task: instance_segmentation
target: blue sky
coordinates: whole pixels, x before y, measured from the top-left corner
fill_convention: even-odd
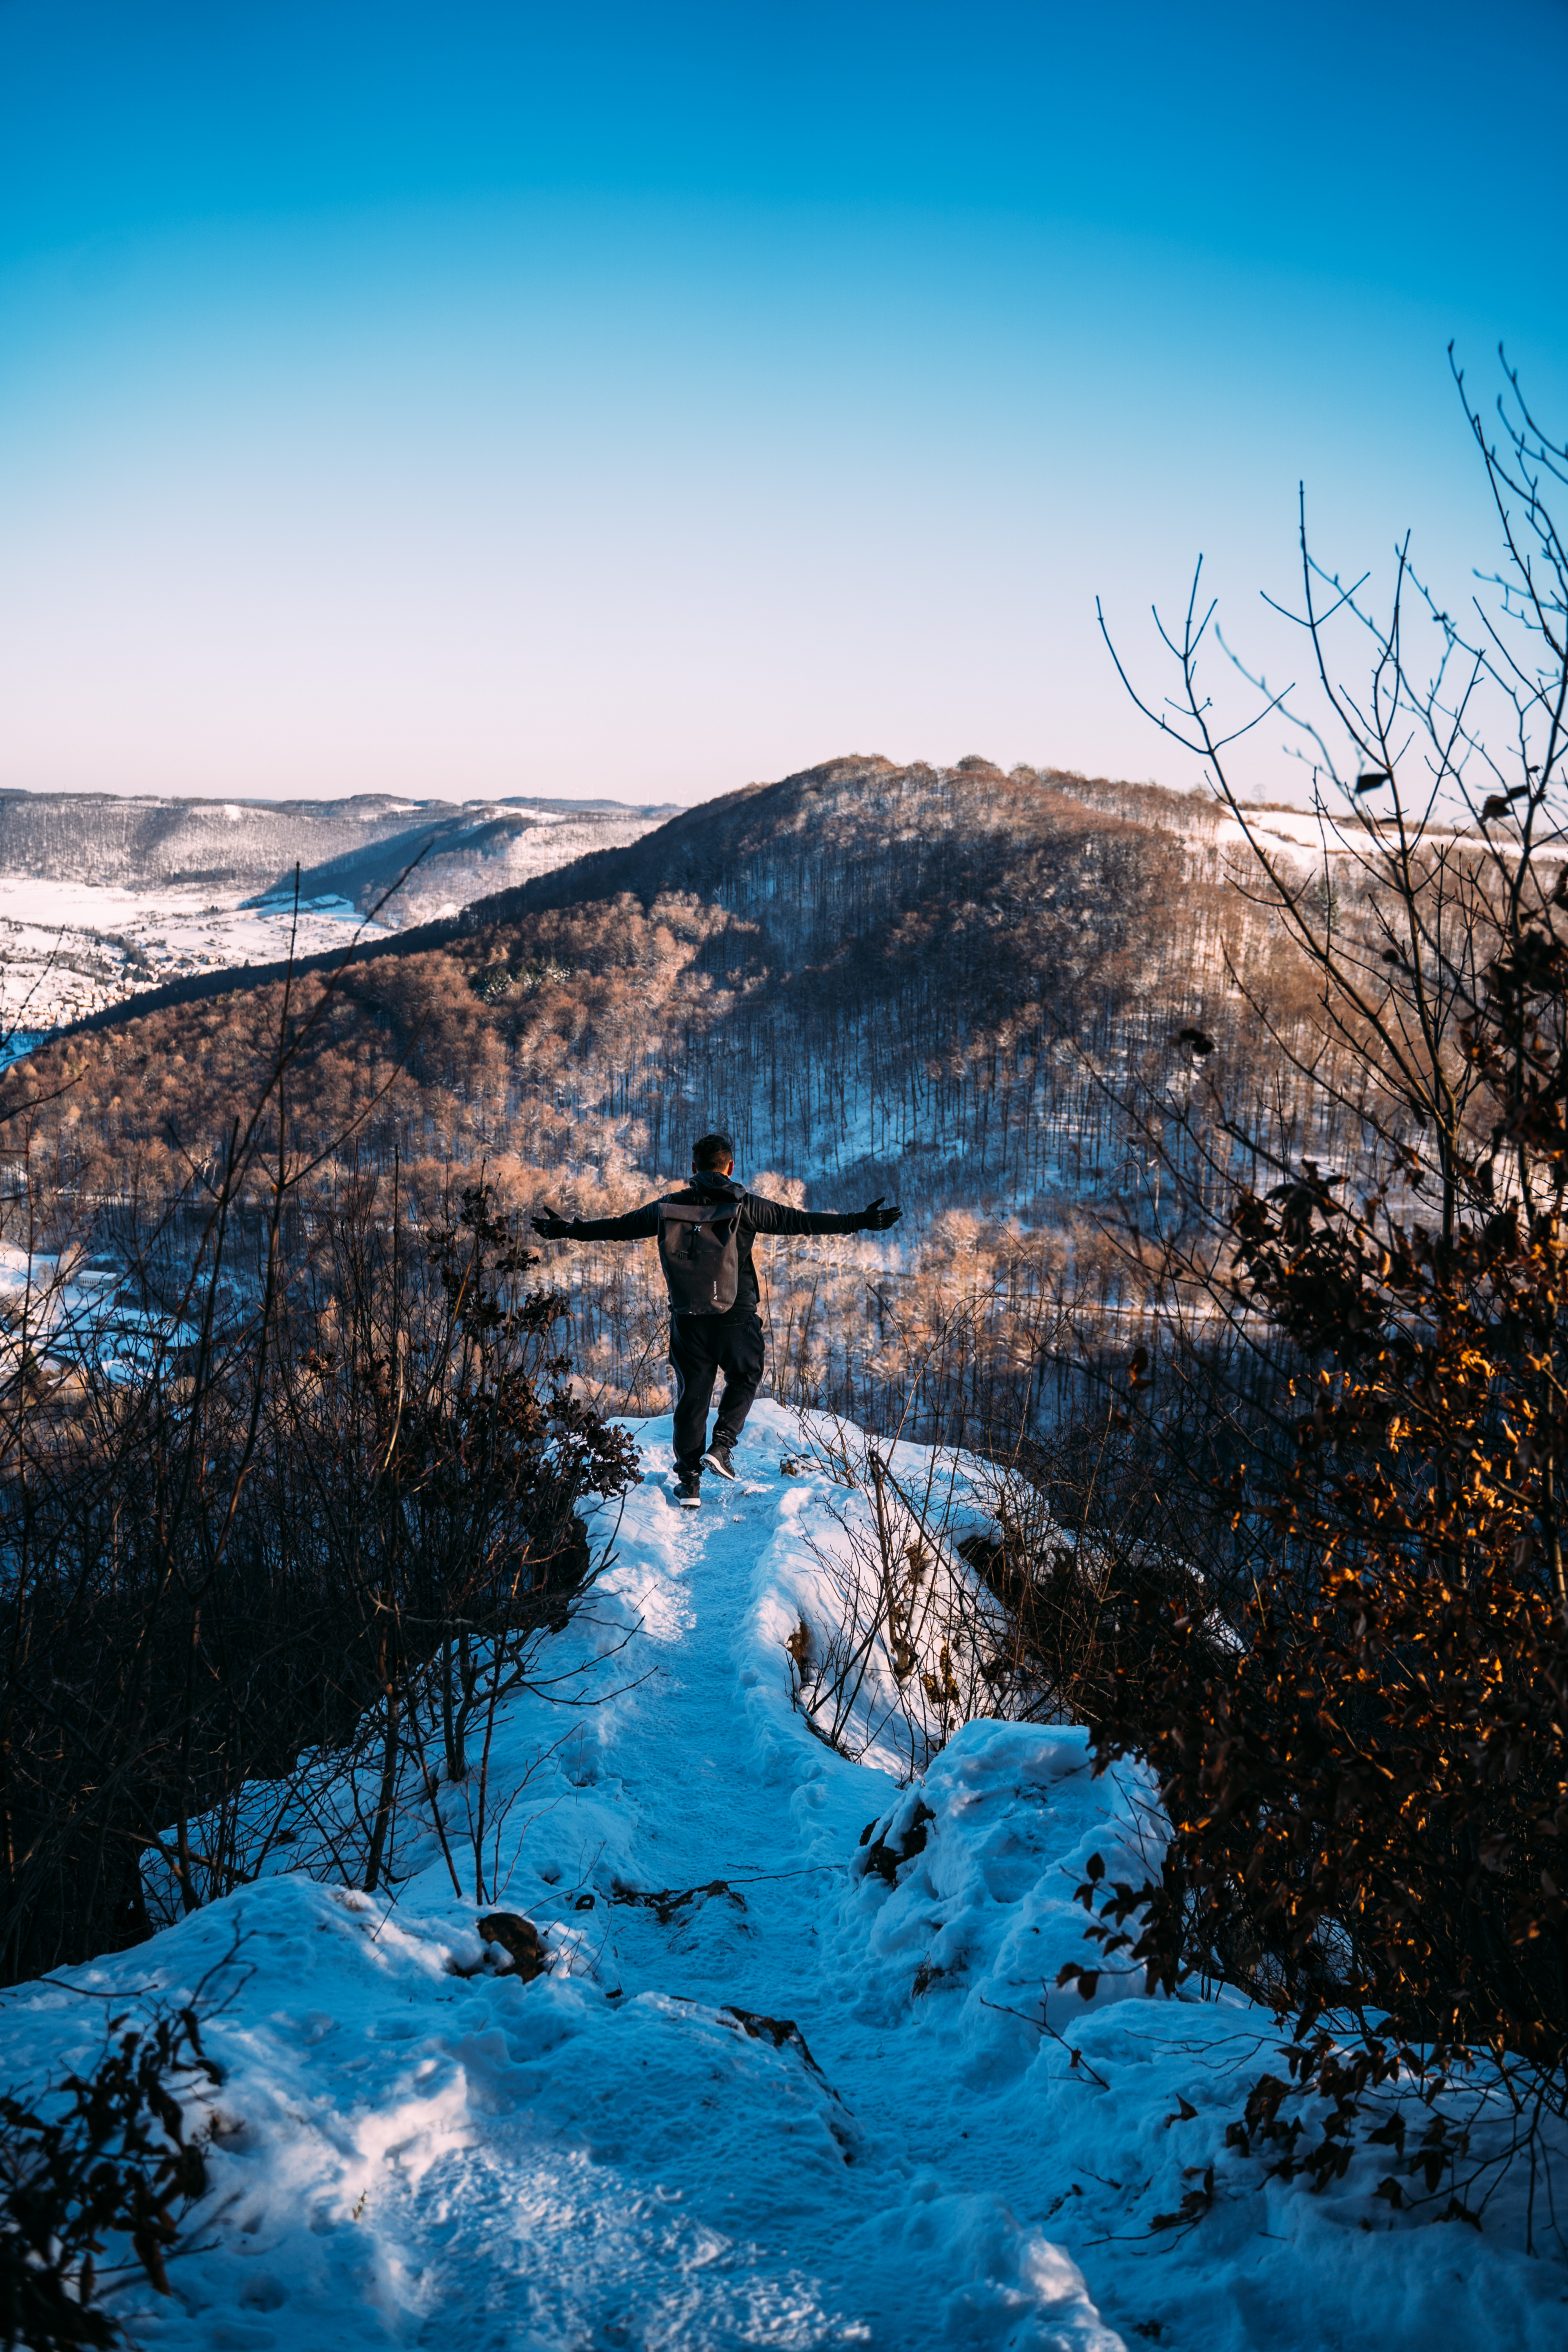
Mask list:
[[[1480,381],[1503,335],[1545,410],[1568,418],[1560,115],[1568,68],[1565,0],[1502,0],[1485,19],[1447,5],[1101,8],[858,0],[554,7],[307,0],[0,0],[0,785],[237,793],[562,791],[685,800],[849,749],[948,760],[965,753],[1191,781],[1126,703],[1094,628],[1097,592],[1144,665],[1149,601],[1178,599],[1201,548],[1241,644],[1269,641],[1258,589],[1288,590],[1298,479],[1335,562],[1380,565],[1405,526],[1450,598],[1493,552],[1445,361],[1451,336]],[[1284,773],[1262,739],[1250,753],[1260,788]]]

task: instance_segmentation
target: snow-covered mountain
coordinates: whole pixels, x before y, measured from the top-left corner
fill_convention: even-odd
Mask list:
[[[22,2087],[92,2062],[113,2019],[196,1996],[223,2080],[196,2100],[212,2181],[162,2299],[127,2289],[118,2306],[147,2345],[335,2352],[343,2343],[460,2344],[465,2352],[865,2346],[896,2352],[1305,2351],[1374,2341],[1387,2352],[1546,2352],[1563,2341],[1561,2272],[1516,2251],[1514,2213],[1491,2210],[1486,2234],[1369,2215],[1364,2159],[1327,2195],[1271,2179],[1224,2136],[1275,2035],[1271,2019],[1235,1994],[1160,2002],[1111,1964],[1087,2002],[1055,1978],[1088,1948],[1074,1894],[1091,1853],[1133,1876],[1159,1837],[1159,1814],[1135,1772],[1095,1780],[1079,1729],[978,1715],[989,1626],[955,1544],[997,1509],[996,1474],[981,1462],[904,1445],[879,1448],[879,1493],[924,1529],[922,1599],[856,1656],[849,1682],[830,1671],[875,1534],[862,1435],[760,1405],[741,1448],[742,1483],[693,1517],[675,1508],[664,1477],[669,1423],[639,1425],[648,1474],[626,1501],[607,1569],[549,1656],[549,1685],[501,1700],[484,1776],[421,1790],[424,1757],[411,1757],[389,1892],[353,1890],[367,1792],[328,1757],[300,1783],[257,1786],[250,1824],[254,1878],[126,1953],[0,1995],[4,2077]],[[501,1966],[496,1913],[537,1929],[548,1967],[529,1982]],[[1200,2184],[1200,2226],[1168,2226]],[[1472,2129],[1507,2128],[1479,2097]]]
[[[290,1129],[329,1165],[343,1136],[361,1161],[443,1169],[482,1161],[518,1207],[545,1199],[593,1216],[647,1199],[688,1163],[693,1136],[716,1124],[735,1137],[741,1171],[762,1190],[795,1184],[812,1208],[897,1196],[907,1214],[897,1239],[874,1251],[846,1243],[831,1267],[772,1254],[774,1344],[799,1397],[895,1419],[918,1384],[924,1434],[940,1430],[937,1399],[995,1429],[1039,1411],[1050,1364],[1132,1340],[1150,1296],[1127,1253],[1104,1239],[1156,1216],[1160,1159],[1195,1092],[1195,1038],[1204,1042],[1202,1102],[1222,1097],[1262,1123],[1265,1155],[1303,1111],[1296,1074],[1324,1051],[1321,1007],[1304,965],[1246,877],[1246,844],[1211,798],[966,758],[950,769],[848,756],[687,809],[629,844],[595,850],[440,920],[367,941],[350,967],[309,975],[323,996]],[[132,1166],[144,1184],[175,1183],[267,1087],[285,1004],[278,971],[180,974],[0,1079],[0,1114],[27,1107],[29,1135],[59,1137],[78,1198],[119,1199]],[[573,1298],[575,1363],[627,1411],[649,1408],[635,1368],[656,1362],[662,1296],[656,1268],[627,1257],[561,1252],[551,1267]],[[312,908],[339,942],[393,844],[377,841],[311,868],[314,886],[349,892]],[[1261,810],[1267,852],[1311,879],[1315,820]],[[1356,1144],[1320,1120],[1313,1142],[1325,1161]],[[277,897],[245,910],[283,945]],[[1326,839],[1354,898],[1353,860],[1332,831]],[[975,1344],[941,1344],[969,1317]]]
[[[359,929],[370,938],[457,912],[476,897],[513,886],[595,849],[628,845],[670,812],[604,801],[576,802],[521,798],[471,804],[364,794],[347,799],[261,802],[0,792],[0,1026],[40,1032],[157,983],[227,967],[276,962],[290,950],[306,956],[344,946]]]

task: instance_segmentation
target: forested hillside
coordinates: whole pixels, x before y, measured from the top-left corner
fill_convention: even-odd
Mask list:
[[[218,1150],[236,1112],[259,1098],[285,1038],[293,1057],[283,1095],[286,1151],[317,1194],[349,1157],[360,1170],[398,1163],[434,1198],[453,1171],[482,1160],[507,1196],[601,1211],[631,1204],[685,1169],[692,1134],[717,1122],[731,1128],[749,1177],[822,1205],[896,1192],[909,1212],[900,1247],[853,1242],[772,1252],[771,1309],[781,1381],[856,1405],[934,1359],[994,1397],[1030,1381],[1071,1286],[1079,1313],[1136,1314],[1144,1289],[1105,1229],[1145,1188],[1147,1115],[1190,1090],[1195,1060],[1182,1032],[1216,1040],[1255,1095],[1273,1051],[1225,975],[1228,956],[1290,1021],[1311,1020],[1260,919],[1232,885],[1217,816],[1204,800],[967,760],[951,771],[847,758],[688,811],[631,846],[593,856],[345,963],[320,958],[290,980],[244,974],[171,991],[53,1043],[4,1082],[7,1148],[29,1155],[31,1213],[74,1221],[80,1206],[165,1198]],[[560,1255],[578,1313],[578,1352],[615,1393],[647,1400],[660,1373],[659,1301],[644,1252]]]

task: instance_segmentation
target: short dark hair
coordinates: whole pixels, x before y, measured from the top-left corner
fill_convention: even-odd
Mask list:
[[[713,1171],[725,1162],[733,1164],[735,1153],[732,1139],[721,1131],[714,1131],[697,1138],[692,1149],[692,1160],[694,1169],[701,1172]]]

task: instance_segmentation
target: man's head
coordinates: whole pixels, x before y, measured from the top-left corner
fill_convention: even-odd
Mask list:
[[[699,1137],[693,1145],[692,1156],[693,1170],[698,1173],[711,1173],[728,1176],[732,1171],[734,1164],[734,1147],[731,1139],[721,1131],[714,1131]]]

